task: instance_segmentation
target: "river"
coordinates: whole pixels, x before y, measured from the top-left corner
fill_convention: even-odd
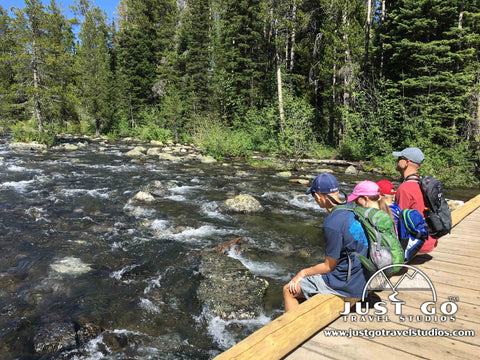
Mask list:
[[[123,142],[92,141],[74,152],[57,149],[38,151],[11,149],[3,139],[0,143],[0,248],[0,353],[3,359],[40,359],[35,346],[38,331],[59,323],[93,323],[106,330],[80,347],[62,353],[58,358],[78,359],[210,359],[283,313],[281,288],[300,268],[322,262],[323,256],[322,221],[326,215],[305,192],[307,186],[280,175],[280,170],[255,168],[243,162],[226,161],[206,165],[195,161],[161,161],[154,157],[137,160],[124,155],[134,145]],[[199,280],[197,256],[199,252],[240,236],[251,240],[258,251],[245,255],[231,253],[253,273],[268,280],[270,285],[265,296],[263,314],[254,320],[225,321],[213,316],[195,297]],[[219,203],[242,193],[253,195],[265,207],[263,212],[249,215],[221,213]],[[157,180],[174,184],[160,200],[147,205],[132,205],[130,199],[147,184]],[[349,193],[362,176],[345,176],[343,167],[330,167],[338,178],[343,191]],[[292,176],[313,178],[323,166],[312,165]],[[449,191],[456,199],[466,200],[474,194],[467,190],[458,189]],[[367,177],[375,181],[381,178]],[[116,339],[112,347],[112,335]]]

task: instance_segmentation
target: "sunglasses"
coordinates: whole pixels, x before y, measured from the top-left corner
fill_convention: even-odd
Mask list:
[[[399,157],[397,161],[398,162],[402,160],[408,161],[409,160],[405,157]]]

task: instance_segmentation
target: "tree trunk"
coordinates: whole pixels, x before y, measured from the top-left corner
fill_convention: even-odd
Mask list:
[[[294,4],[292,10],[292,23],[293,25],[291,37],[290,54],[290,61],[289,68],[290,72],[292,72],[294,67],[294,58],[295,52],[294,45],[295,47],[296,29],[295,27],[297,15],[297,6],[298,5]]]
[[[278,45],[275,48],[276,69],[277,79],[277,89],[279,106],[280,122],[280,127],[282,135],[284,134],[284,124],[285,120],[284,116],[283,97],[282,87],[281,64],[279,52]],[[275,39],[279,38],[278,37],[278,21],[276,18],[274,22],[275,30]]]
[[[35,93],[33,97],[34,107],[38,125],[38,132],[40,133],[42,130],[42,118],[39,98],[38,97],[40,88],[39,84],[38,67],[37,68],[38,62],[36,50],[36,42],[37,41],[33,40],[32,45],[32,61],[33,77],[33,81],[34,89]]]
[[[384,44],[382,39],[380,36],[380,62],[379,75],[381,79],[383,75],[384,61]],[[386,15],[386,0],[382,0],[381,7],[382,5],[381,18],[381,24],[383,25],[385,21]]]
[[[372,0],[367,0],[367,17],[366,21],[365,42],[364,63],[364,73],[366,77],[368,70],[369,48],[370,35],[371,21],[372,4]]]

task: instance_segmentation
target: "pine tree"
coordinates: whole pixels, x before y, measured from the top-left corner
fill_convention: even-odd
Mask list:
[[[8,15],[7,11],[0,5],[0,130],[3,125],[8,125],[12,118],[13,112],[12,106],[14,99],[12,88],[13,83],[12,68],[12,53],[14,44],[11,31],[11,22],[12,20]]]
[[[39,0],[25,0],[25,6],[23,10],[17,10],[13,23],[13,34],[15,41],[15,47],[12,53],[12,69],[15,75],[15,82],[14,86],[17,93],[16,101],[19,108],[26,107],[33,115],[37,123],[38,133],[42,132],[46,119],[53,128],[55,120],[60,123],[60,117],[65,113],[61,110],[65,103],[64,92],[69,81],[73,41],[73,37],[70,25],[63,15],[61,15],[56,4],[53,0],[47,9]]]
[[[101,126],[109,117],[108,96],[111,88],[112,76],[110,71],[109,40],[110,35],[106,21],[106,15],[97,7],[92,5],[92,0],[79,0],[75,9],[76,15],[84,18],[79,35],[80,41],[76,55],[76,69],[78,76],[78,89],[80,93],[80,98],[87,114],[94,120],[96,137],[100,135]]]
[[[117,62],[121,91],[122,103],[126,117],[130,120],[131,127],[135,128],[137,120],[141,120],[140,113],[155,105],[157,101],[153,88],[157,81],[162,58],[172,47],[172,40],[175,33],[175,21],[177,14],[177,7],[174,0],[122,0],[122,9],[119,24],[117,54]]]
[[[223,111],[231,124],[237,121],[242,121],[243,116],[250,107],[262,107],[269,86],[268,79],[268,59],[269,45],[266,40],[267,36],[265,32],[266,4],[260,0],[244,0],[240,1],[225,1],[220,4],[218,14],[220,30],[220,43],[215,54],[215,62],[217,66],[225,71],[219,75],[223,78],[223,87],[222,91],[225,95],[225,110]]]

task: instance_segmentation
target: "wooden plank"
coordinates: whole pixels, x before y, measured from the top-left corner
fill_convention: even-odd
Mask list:
[[[347,359],[375,359],[381,357],[382,354],[388,355],[389,359],[401,359],[406,358],[406,354],[404,350],[400,350],[394,349],[387,345],[375,343],[364,339],[355,337],[347,340],[339,336],[335,337],[327,337],[321,332],[303,346],[294,352],[288,355],[284,360],[296,360],[321,359],[325,358],[342,360]],[[423,359],[412,352],[408,354],[408,359]]]
[[[344,321],[340,318],[329,326],[324,327],[340,316],[345,304],[341,298],[330,295],[317,295],[290,312],[284,314],[233,347],[216,357],[215,360],[232,359],[250,359],[259,358],[263,360],[280,359],[287,355],[287,360],[328,358],[337,359],[353,358],[369,360],[386,354],[388,358],[439,359],[471,358],[472,354],[478,353],[480,347],[478,338],[428,337],[379,337],[372,339],[361,337],[348,339],[344,337],[327,337],[323,331],[330,330],[365,329],[365,323]],[[457,226],[452,233],[441,238],[432,256],[424,255],[419,256],[412,265],[423,269],[434,285],[440,302],[448,300],[450,296],[459,298],[455,323],[443,322],[435,323],[436,328],[445,330],[458,329],[473,329],[480,334],[480,320],[478,310],[480,302],[480,252],[476,233],[480,225],[480,194],[474,198],[452,213],[453,224]],[[428,330],[432,323],[403,323],[399,321],[368,323],[368,328],[405,330],[410,328]],[[406,314],[418,314],[418,306],[429,296],[418,292],[410,292],[404,309]],[[476,215],[459,222],[474,211]]]
[[[263,359],[278,359],[282,357],[314,334],[337,318],[339,314],[344,308],[344,301],[340,297],[332,295],[324,295],[318,294],[291,311],[282,315],[233,347],[229,349],[215,358],[216,360],[229,359],[254,359],[261,353]]]
[[[453,226],[457,225],[457,224],[478,208],[480,207],[480,194],[477,196],[463,204],[463,205],[454,211],[452,213],[452,222]]]

